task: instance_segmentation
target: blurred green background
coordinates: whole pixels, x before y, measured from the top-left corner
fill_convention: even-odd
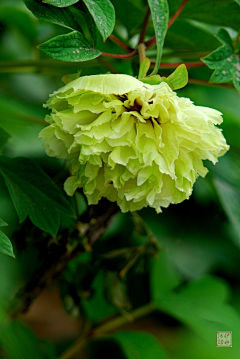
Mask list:
[[[171,206],[158,215],[151,209],[144,209],[138,213],[158,240],[161,250],[157,258],[152,258],[150,249],[130,268],[124,281],[117,281],[116,275],[127,258],[131,258],[131,248],[144,244],[148,239],[137,219],[129,214],[118,214],[111,226],[94,246],[94,253],[82,255],[69,264],[58,282],[62,299],[69,316],[79,318],[69,322],[69,332],[63,329],[54,331],[39,331],[40,317],[22,317],[21,321],[26,322],[43,341],[38,342],[33,333],[22,324],[14,322],[0,328],[0,341],[7,355],[2,354],[1,358],[54,358],[80,335],[83,320],[98,321],[114,313],[126,314],[129,309],[135,309],[147,304],[151,299],[157,304],[159,311],[132,324],[121,327],[121,331],[87,346],[81,358],[96,358],[103,354],[105,358],[134,358],[130,352],[141,343],[145,343],[141,358],[147,358],[147,352],[152,345],[153,336],[142,338],[138,331],[144,330],[156,337],[162,347],[162,358],[185,359],[235,359],[240,357],[240,158],[240,107],[239,96],[234,89],[189,84],[183,89],[178,91],[179,96],[189,97],[196,105],[212,107],[222,112],[224,121],[221,127],[231,150],[214,166],[206,163],[209,173],[205,179],[199,178],[194,186],[193,195],[189,200],[175,206]],[[123,73],[136,75],[137,61],[99,58],[85,63],[65,63],[51,59],[37,49],[36,45],[54,36],[69,31],[56,25],[36,20],[21,0],[0,0],[0,126],[10,134],[11,138],[2,151],[3,155],[14,157],[24,156],[36,160],[49,175],[54,176],[62,169],[62,162],[46,156],[37,133],[45,126],[44,117],[47,112],[42,106],[52,92],[62,85],[61,76],[82,70],[82,75],[111,72],[111,66]],[[0,177],[0,217],[10,225],[2,230],[12,238],[16,259],[0,254],[0,304],[3,318],[5,305],[14,295],[18,289],[31,275],[38,264],[38,248],[33,241],[26,243],[22,232],[14,233],[20,229],[16,213],[3,180]],[[211,26],[195,20],[190,21],[183,18],[174,24],[168,34],[162,61],[188,61],[203,56],[219,46],[218,41],[213,37],[218,25]],[[145,1],[128,1],[128,11],[124,11],[119,1],[113,0],[118,15],[114,34],[129,42],[133,46],[136,42],[145,8]],[[216,331],[233,331],[233,348],[216,348]],[[208,80],[212,71],[206,68],[189,70],[189,77]],[[102,51],[118,53],[118,47],[110,41],[103,43],[98,40]],[[67,319],[63,314],[51,319],[56,321],[56,327],[61,327]],[[47,295],[56,300],[56,307],[61,307],[61,302],[54,298],[59,289],[51,289]],[[121,248],[128,248],[126,256],[113,253]],[[36,311],[40,313],[45,301],[39,301]],[[154,31],[150,25],[147,36],[151,37]],[[230,31],[233,39],[237,32],[231,27]],[[46,317],[53,308],[46,307]],[[159,70],[164,74],[169,74],[171,70]],[[155,51],[151,50],[148,55],[154,57]],[[202,31],[207,35],[202,38]]]

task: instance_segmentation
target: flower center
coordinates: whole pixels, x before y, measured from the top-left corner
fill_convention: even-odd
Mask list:
[[[126,94],[122,94],[124,95],[118,95],[117,98],[122,102],[126,112],[130,112],[132,111],[136,112],[146,120],[150,121],[153,127],[154,127],[153,118],[159,125],[160,123],[160,118],[157,116],[147,116],[147,118],[145,117],[143,111],[142,110],[143,106],[142,103],[139,103],[138,99],[135,99],[133,103],[132,101],[131,104]],[[148,105],[152,105],[153,104],[153,100],[151,97],[148,101]]]

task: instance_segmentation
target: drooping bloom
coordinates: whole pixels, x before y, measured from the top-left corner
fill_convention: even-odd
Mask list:
[[[41,131],[40,136],[43,141],[47,155],[70,161],[72,175],[65,181],[65,191],[72,196],[76,189],[82,187],[89,204],[97,204],[101,197],[105,197],[112,201],[116,201],[123,212],[138,210],[147,206],[155,208],[157,212],[161,212],[161,207],[166,207],[171,203],[180,203],[191,195],[194,182],[199,175],[204,177],[208,171],[203,165],[202,160],[209,160],[214,163],[229,149],[221,130],[214,126],[222,122],[221,112],[210,108],[196,106],[187,98],[181,98],[164,82],[158,85],[148,85],[128,75],[115,75],[110,74],[80,77],[61,88],[52,95],[45,106],[52,110],[51,115],[46,117],[46,121],[51,124]]]

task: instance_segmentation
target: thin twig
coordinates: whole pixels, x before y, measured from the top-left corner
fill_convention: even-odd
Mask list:
[[[168,28],[170,28],[170,27],[180,14],[185,6],[189,0],[184,0],[181,4],[177,11],[175,13],[169,21],[168,24]],[[153,37],[146,42],[145,43],[145,44],[147,48],[153,45],[156,41],[156,37],[155,36]]]
[[[156,37],[155,36],[153,37],[147,41],[145,42],[146,48],[148,48],[156,43]]]
[[[72,347],[71,347],[64,353],[58,358],[61,359],[65,359],[72,358],[74,357],[76,353],[80,352],[83,347],[84,347],[88,340],[88,336],[90,332],[91,328],[91,324],[92,323],[88,322],[87,323],[81,334],[79,338],[74,344]]]
[[[69,248],[69,244],[70,238],[67,230],[62,233],[58,233],[61,238],[61,244],[56,244],[50,252],[49,248],[45,257],[42,265],[34,274],[30,281],[19,291],[9,306],[8,312],[11,317],[15,317],[19,314],[25,313],[35,299],[42,291],[45,287],[49,285],[61,274],[68,262],[83,252],[83,246],[82,242],[85,241],[90,247],[102,234],[108,226],[115,215],[119,210],[118,206],[114,203],[112,203],[107,200],[103,199],[95,206],[91,205],[81,218],[81,222],[85,229],[83,234],[76,228],[75,232],[71,234],[71,238],[79,238],[79,243],[75,247]]]
[[[103,56],[117,58],[123,58],[121,59],[128,58],[132,58],[138,55],[138,54],[137,50],[134,50],[134,51],[128,54],[116,54],[101,52],[102,57]]]
[[[185,7],[189,0],[184,0],[181,4],[178,9],[175,13],[171,18],[168,23],[168,28],[170,28],[170,27],[173,23],[178,17],[182,11],[184,7]]]
[[[38,60],[25,60],[5,61],[0,61],[0,70],[9,67],[29,67],[33,66],[38,67],[60,67],[60,68],[64,67],[77,66],[79,67],[83,65],[86,66],[92,67],[96,60],[86,61],[80,62],[82,63],[76,62],[67,62],[51,59],[42,59]]]
[[[100,57],[99,56],[98,61],[112,73],[115,74],[119,74],[120,72],[120,71],[116,69],[116,68],[112,66],[110,62],[105,60],[104,58]]]
[[[231,84],[229,84],[225,83],[227,84],[221,83],[223,84],[217,83],[212,83],[205,80],[200,79],[196,79],[190,78],[188,80],[189,83],[194,84],[206,86],[215,87],[230,89],[234,89],[234,86]]]
[[[148,20],[150,14],[150,10],[149,6],[148,6],[144,20],[143,26],[141,32],[139,42],[140,45],[144,40],[146,31]]]
[[[110,41],[111,40],[120,47],[129,52],[133,52],[131,51],[135,50],[128,45],[123,42],[112,34],[109,37]]]
[[[237,36],[233,44],[233,46],[235,49],[239,41],[240,37],[240,28],[237,35]]]
[[[90,339],[98,338],[102,336],[107,333],[111,332],[126,324],[129,324],[130,320],[132,322],[155,311],[157,309],[153,303],[150,303],[137,309],[131,312],[130,312],[128,316],[119,316],[115,318],[110,320],[103,324],[98,326],[81,339],[76,341],[65,353],[57,359],[71,359],[75,357],[83,348]]]
[[[183,62],[171,63],[161,63],[160,68],[163,69],[169,69],[176,68],[180,65],[184,63],[187,68],[191,68],[206,67],[206,66],[203,62],[199,61],[194,61],[196,62],[189,62],[181,63]],[[151,62],[151,66],[154,66],[155,64],[155,62]]]
[[[1,110],[1,114],[5,116],[6,118],[11,117],[17,118],[17,119],[28,122],[37,123],[44,125],[46,125],[46,123],[44,119],[40,117],[30,115],[26,114],[21,114],[17,112],[8,111],[4,110]]]

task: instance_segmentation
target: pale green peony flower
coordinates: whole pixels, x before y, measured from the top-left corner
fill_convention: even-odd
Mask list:
[[[69,83],[52,95],[45,106],[52,109],[52,114],[45,119],[51,124],[41,131],[40,136],[44,142],[47,155],[71,161],[71,176],[65,181],[65,190],[71,196],[76,189],[82,187],[89,204],[97,204],[101,197],[105,197],[111,201],[116,201],[123,212],[138,210],[147,206],[155,208],[157,212],[161,212],[161,207],[166,207],[171,203],[180,203],[191,195],[194,182],[199,175],[205,177],[207,170],[201,161],[207,159],[215,163],[229,148],[220,130],[214,126],[220,124],[222,120],[221,113],[216,110],[204,107],[196,106],[187,98],[179,98],[165,82],[158,85],[149,85],[127,75],[114,75],[110,74],[81,77]]]

